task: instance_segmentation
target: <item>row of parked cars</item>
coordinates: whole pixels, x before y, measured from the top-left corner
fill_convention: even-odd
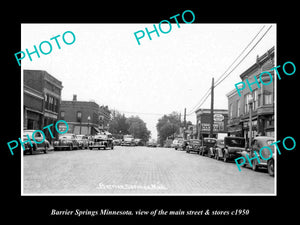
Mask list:
[[[66,133],[59,136],[58,140],[54,141],[53,146],[54,150],[69,149],[67,150],[80,149],[114,149],[114,145],[112,135],[107,132],[103,132],[97,134],[93,136],[82,135],[78,135],[71,133]],[[48,140],[44,139],[39,132],[36,132],[34,138],[37,142],[41,142],[41,140],[45,140],[41,143],[37,143],[33,141],[32,136],[34,130],[24,130],[23,140],[27,139],[27,134],[31,139],[32,146],[29,142],[25,143],[24,155],[27,153],[32,154],[36,151],[43,151],[45,154],[50,149],[50,144]]]
[[[267,160],[262,159],[261,155],[266,159],[267,159],[270,153],[268,149],[264,148],[260,151],[263,146],[267,146],[271,148],[273,153],[274,153],[274,146],[269,145],[275,141],[272,137],[264,136],[256,136],[252,141],[251,148],[247,147],[245,138],[241,137],[225,137],[224,139],[206,138],[202,140],[195,139],[185,140],[181,139],[173,141],[173,147],[177,150],[183,150],[188,153],[195,152],[201,155],[210,157],[219,160],[221,159],[225,162],[238,158],[242,156],[252,158],[258,155],[259,157],[259,162],[256,158],[251,161],[251,168],[255,171],[260,167],[265,167],[268,169],[268,173],[272,176],[274,176],[274,154],[273,154],[271,158]],[[243,166],[250,165],[247,159],[246,162]]]

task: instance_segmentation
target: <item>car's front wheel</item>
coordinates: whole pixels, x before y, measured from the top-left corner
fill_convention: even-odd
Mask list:
[[[274,176],[274,159],[273,158],[269,160],[267,164],[267,166],[268,172],[270,176]]]
[[[228,162],[228,158],[226,153],[224,152],[223,156],[223,160],[224,162]]]
[[[252,169],[253,171],[257,171],[258,165],[257,164],[257,160],[253,160],[252,165]]]

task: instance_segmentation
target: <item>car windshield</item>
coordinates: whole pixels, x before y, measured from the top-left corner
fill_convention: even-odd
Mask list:
[[[87,139],[87,137],[83,135],[78,135],[76,136],[77,138],[78,139],[80,140]]]
[[[209,143],[215,143],[217,141],[214,139],[204,139],[204,142]]]
[[[226,145],[230,146],[231,147],[245,147],[245,139],[239,139],[235,138],[237,139],[231,138],[226,138]]]
[[[60,139],[72,139],[73,138],[73,134],[65,134],[67,135],[63,135],[58,138]]]

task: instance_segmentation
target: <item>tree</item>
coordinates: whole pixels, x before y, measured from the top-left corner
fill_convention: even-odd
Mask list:
[[[172,113],[168,115],[164,115],[163,117],[159,119],[157,124],[156,126],[160,139],[161,145],[169,136],[175,137],[176,134],[179,134],[180,127],[181,125],[180,116],[178,113],[174,112],[172,112]]]
[[[145,142],[148,141],[150,136],[151,132],[147,129],[146,124],[144,121],[137,116],[136,117],[132,116],[128,118],[127,118],[126,122],[128,125],[129,126],[128,131],[130,134],[134,136],[134,138],[138,138]]]
[[[119,113],[118,111],[114,111],[112,117],[112,118],[109,124],[109,132],[113,134],[123,135],[125,134],[129,134],[128,130],[129,128],[129,126],[127,122],[126,121],[127,119],[124,114]]]
[[[136,117],[132,116],[128,118],[123,114],[119,113],[118,111],[114,110],[112,114],[112,118],[109,125],[109,132],[115,135],[120,136],[121,139],[121,135],[130,134],[134,136],[134,138],[138,138],[145,142],[148,141],[151,133],[147,128],[145,122],[137,116]]]

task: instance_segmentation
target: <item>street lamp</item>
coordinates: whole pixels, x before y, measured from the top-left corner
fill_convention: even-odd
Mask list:
[[[87,119],[88,121],[88,135],[90,135],[89,123],[91,118],[90,117],[89,115]]]
[[[249,139],[249,148],[251,148],[252,140],[252,109],[253,99],[252,95],[249,95],[248,99],[249,107],[250,108],[249,111],[249,124],[250,122],[249,129],[250,134]]]

